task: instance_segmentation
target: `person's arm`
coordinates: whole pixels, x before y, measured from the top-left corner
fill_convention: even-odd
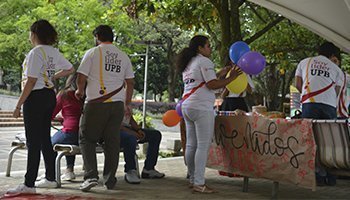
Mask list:
[[[52,120],[56,120],[59,118],[56,119],[56,115],[62,110],[62,101],[61,94],[58,94],[56,98],[56,105],[52,115]]]
[[[145,137],[145,133],[144,132],[141,128],[137,123],[131,114],[130,121],[130,125],[133,131],[134,130],[136,133],[136,137],[140,140],[141,140]]]
[[[231,82],[239,76],[242,72],[242,71],[237,68],[233,68],[229,73],[230,73],[228,78],[222,79],[221,80],[217,79],[210,80],[210,81],[206,83],[206,85],[209,89],[213,90],[221,88],[225,86]]]
[[[225,88],[221,94],[221,98],[223,98],[223,99],[228,96],[229,92],[227,88]]]
[[[126,92],[125,105],[130,105],[132,98],[134,87],[134,80],[133,78],[131,79],[125,79],[126,87]]]
[[[55,75],[53,77],[53,81],[58,79],[62,77],[65,77],[73,73],[74,73],[75,70],[74,67],[69,68],[71,69],[65,70],[61,70],[55,73]]]
[[[298,76],[295,76],[295,85],[299,92],[301,93],[302,91],[302,77]]]
[[[78,72],[77,78],[77,82],[76,80],[77,86],[77,90],[75,92],[75,97],[79,100],[83,98],[84,96],[85,90],[85,86],[87,82],[87,76],[83,74],[79,73]]]
[[[251,94],[252,93],[252,89],[250,85],[248,84],[246,89],[247,93]]]
[[[132,78],[130,79],[125,79],[126,87],[126,93],[124,105],[124,109],[125,115],[132,115],[131,110],[130,104],[132,100],[132,98],[134,87],[134,79]]]
[[[27,81],[25,85],[18,101],[15,109],[13,113],[13,117],[18,118],[20,115],[21,107],[31,92],[35,85],[37,80],[37,78],[28,77]]]
[[[226,66],[220,70],[216,73],[216,76],[219,78],[217,79],[221,79],[225,78],[225,77],[231,68],[230,66]]]

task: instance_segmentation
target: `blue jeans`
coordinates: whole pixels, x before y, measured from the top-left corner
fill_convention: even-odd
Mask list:
[[[51,139],[52,145],[59,144],[64,144],[79,145],[78,138],[78,133],[69,133],[63,132],[60,130],[54,134]],[[68,156],[67,154],[66,158],[67,168],[73,169],[75,161],[75,155],[72,155]],[[56,155],[57,157],[57,152]]]
[[[141,143],[148,143],[148,146],[146,158],[144,165],[145,170],[150,170],[154,169],[154,168],[157,163],[160,143],[161,141],[161,134],[158,130],[150,129],[141,129],[145,134],[145,138],[142,140],[138,142]],[[124,131],[120,130],[120,147],[123,148],[124,158],[125,162],[124,171],[126,172],[133,169],[136,169],[135,157],[137,144],[138,144],[136,136],[129,134]]]

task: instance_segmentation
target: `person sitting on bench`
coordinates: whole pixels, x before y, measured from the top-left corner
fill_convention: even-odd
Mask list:
[[[124,168],[125,176],[125,181],[131,184],[140,184],[140,179],[136,170],[136,165],[134,157],[135,157],[137,144],[140,143],[148,143],[148,146],[146,158],[142,172],[141,177],[146,179],[147,178],[154,179],[163,178],[166,174],[158,172],[154,167],[157,163],[158,156],[161,139],[161,134],[158,130],[152,129],[143,129],[139,127],[132,115],[125,115],[123,121],[120,132],[120,144],[123,149],[125,164]]]
[[[63,120],[62,125],[63,123],[63,128],[54,134],[51,139],[52,145],[59,144],[64,144],[79,145],[78,135],[79,126],[79,122],[83,105],[83,100],[79,100],[75,98],[75,91],[77,88],[76,84],[76,80],[77,74],[75,73],[69,77],[66,82],[65,88],[57,95],[57,103],[53,115],[54,119],[58,113],[61,112]],[[62,180],[69,181],[75,179],[74,168],[75,159],[75,155],[67,155],[66,160],[67,166],[66,171],[61,177]]]

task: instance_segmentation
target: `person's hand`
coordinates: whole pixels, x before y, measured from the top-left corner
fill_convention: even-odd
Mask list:
[[[64,120],[62,117],[55,117],[55,119],[54,117],[52,121],[58,122],[62,124]]]
[[[229,66],[226,66],[220,70],[217,74],[217,77],[220,79],[224,78],[231,69],[233,67]]]
[[[229,78],[232,78],[233,80],[243,73],[241,69],[236,65],[234,65],[234,66],[229,73]]]
[[[13,117],[16,118],[20,117],[21,113],[21,112],[20,108],[16,108],[13,112]]]
[[[84,95],[84,91],[82,91],[78,89],[75,91],[75,97],[79,100],[83,99]]]
[[[140,129],[137,131],[136,132],[136,136],[138,141],[142,141],[145,137],[145,133]]]

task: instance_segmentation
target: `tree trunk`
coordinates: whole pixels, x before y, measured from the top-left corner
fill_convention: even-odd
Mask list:
[[[237,41],[242,40],[240,25],[239,8],[241,4],[242,3],[238,0],[221,0],[220,3],[217,1],[210,1],[218,11],[220,20],[221,32],[220,58],[220,63],[221,61],[222,66],[227,62],[229,46],[234,42]]]
[[[173,51],[173,43],[172,38],[167,37],[169,38],[165,39],[167,40],[167,57],[169,62],[168,75],[167,80],[168,78],[168,88],[169,98],[169,102],[174,102],[175,96],[176,76],[177,78],[175,63],[175,54]]]

